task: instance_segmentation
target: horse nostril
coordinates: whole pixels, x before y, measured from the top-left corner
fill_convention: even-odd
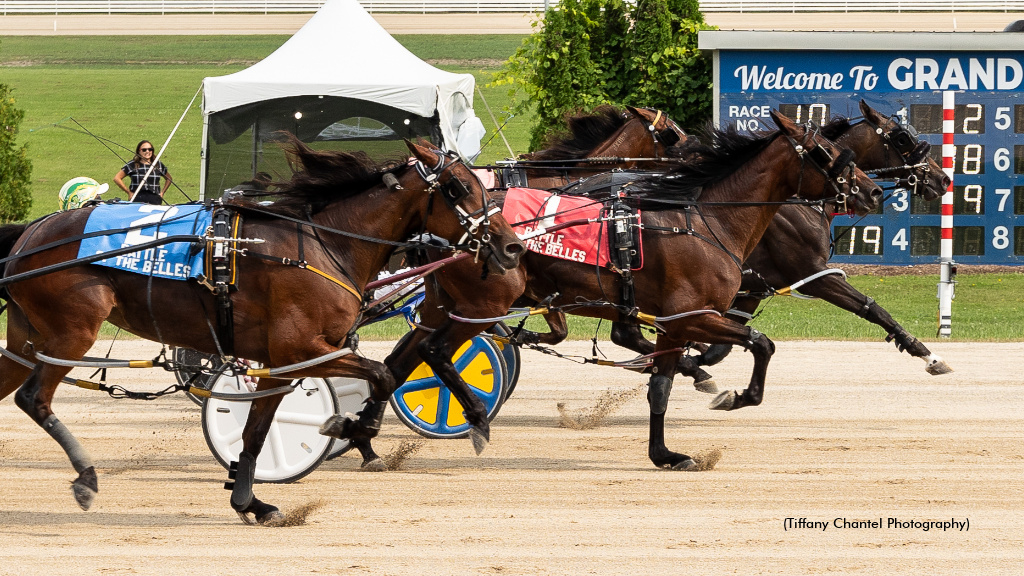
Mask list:
[[[520,242],[514,242],[506,245],[505,249],[505,253],[509,256],[515,257],[521,255],[525,250],[525,246]]]

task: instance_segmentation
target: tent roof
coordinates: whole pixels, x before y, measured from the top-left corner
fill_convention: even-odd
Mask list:
[[[429,118],[440,108],[450,108],[453,94],[462,93],[471,109],[475,83],[473,75],[444,72],[421,60],[396,41],[354,0],[328,0],[318,12],[288,41],[262,61],[238,73],[205,79],[203,109],[206,115],[250,103],[295,96],[335,96],[360,99],[390,106]]]

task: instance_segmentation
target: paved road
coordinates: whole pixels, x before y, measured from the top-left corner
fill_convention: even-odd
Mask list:
[[[310,18],[311,14],[231,15],[36,15],[0,16],[0,36],[23,35],[119,35],[142,34],[152,35],[273,34],[293,34]],[[706,15],[707,21],[725,30],[913,31],[1001,31],[1009,22],[1024,19],[1024,13],[858,13],[740,14],[712,13]],[[500,14],[373,14],[383,27],[393,34],[459,33],[474,34],[528,34],[533,30],[530,24],[537,15],[518,13]]]

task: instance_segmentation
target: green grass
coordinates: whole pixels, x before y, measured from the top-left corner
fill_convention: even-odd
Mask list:
[[[0,81],[12,87],[17,106],[26,111],[18,142],[28,144],[33,167],[33,218],[56,210],[58,188],[71,177],[88,176],[110,183],[122,162],[103,144],[82,130],[131,148],[144,137],[161,146],[206,76],[227,75],[265,57],[287,40],[287,36],[158,36],[82,37],[7,37],[0,41]],[[1007,341],[1024,339],[1024,330],[1016,320],[1024,316],[1024,274],[961,275],[953,310],[954,340]],[[505,88],[486,88],[494,64],[508,57],[522,41],[522,35],[411,35],[396,37],[413,52],[449,71],[473,73],[490,109],[497,115],[509,100]],[[779,297],[767,303],[754,325],[774,339],[824,339],[877,340],[884,337],[881,329],[823,302]],[[925,340],[935,339],[937,324],[936,276],[852,277],[850,282],[887,308],[910,332]],[[162,157],[186,195],[197,198],[201,118],[197,99]],[[511,119],[505,133],[515,153],[525,152],[533,117],[528,115]],[[401,319],[362,329],[364,339],[395,339],[407,330]],[[570,316],[570,337],[587,339],[593,336],[598,322]],[[494,138],[486,148],[478,162],[488,162],[509,156],[500,138]],[[483,101],[476,99],[477,113],[489,128],[494,129]],[[534,318],[528,327],[544,330],[543,321]],[[182,193],[172,192],[171,200],[184,200]],[[607,339],[608,322],[602,325],[602,338]],[[125,158],[127,152],[107,143]]]

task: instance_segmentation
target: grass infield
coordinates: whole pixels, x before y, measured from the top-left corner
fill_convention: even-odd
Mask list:
[[[17,106],[27,112],[17,141],[28,144],[33,166],[33,219],[57,209],[57,193],[64,182],[76,176],[88,176],[109,183],[139,139],[149,139],[160,148],[200,87],[203,77],[231,74],[261,60],[287,40],[287,36],[121,36],[115,37],[33,36],[0,38],[0,81],[12,87]],[[1024,273],[972,274],[961,272],[953,308],[953,339],[969,341],[1011,341],[1024,339]],[[497,117],[510,99],[505,88],[486,88],[494,70],[522,42],[522,35],[412,35],[395,37],[417,55],[445,70],[473,73],[488,105]],[[779,297],[766,303],[753,325],[776,340],[801,339],[879,340],[886,336],[880,328],[823,302]],[[936,340],[938,265],[934,275],[851,276],[850,283],[885,307],[906,329],[923,340]],[[201,126],[200,99],[195,100],[162,157],[181,189],[169,192],[172,202],[198,197]],[[515,153],[525,152],[532,117],[525,115],[508,120],[504,134]],[[407,330],[404,324],[398,321],[371,326],[360,332],[365,339],[396,339]],[[570,317],[571,338],[592,338],[599,323],[586,318]],[[479,162],[489,162],[510,156],[500,137],[495,137],[485,148]],[[476,98],[477,113],[492,132],[494,127],[483,100]],[[528,326],[543,329],[543,322],[534,318]],[[606,340],[608,324],[604,323],[599,331]]]

